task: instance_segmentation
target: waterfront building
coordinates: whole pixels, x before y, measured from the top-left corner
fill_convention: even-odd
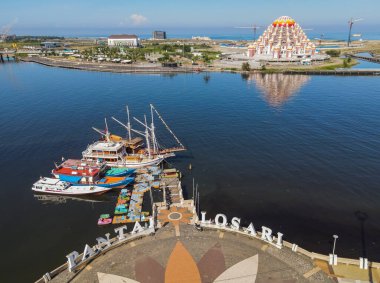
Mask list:
[[[40,45],[41,47],[46,49],[57,48],[62,46],[62,43],[58,42],[42,42]]]
[[[120,35],[112,35],[108,37],[108,46],[122,46],[135,47],[139,46],[140,42],[139,38],[135,35],[122,34]]]
[[[192,36],[192,40],[206,41],[210,41],[211,39],[210,37],[204,36]]]
[[[153,39],[156,40],[163,40],[167,38],[166,36],[166,32],[164,31],[154,31],[153,34]]]
[[[314,55],[315,55],[316,49],[315,45],[310,41],[298,23],[293,19],[287,16],[281,16],[273,22],[255,42],[248,47],[248,58],[276,60],[280,59],[287,60],[293,60],[299,58],[309,58]]]

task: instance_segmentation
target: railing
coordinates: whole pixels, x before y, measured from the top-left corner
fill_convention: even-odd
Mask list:
[[[148,228],[141,232],[133,234],[124,234],[125,238],[120,240],[117,235],[109,240],[110,246],[105,243],[95,245],[91,247],[94,251],[96,251],[93,255],[88,257],[84,260],[79,262],[80,258],[83,258],[83,253],[79,254],[76,261],[77,265],[75,267],[74,271],[80,272],[83,268],[85,266],[91,261],[95,258],[112,250],[122,245],[141,238],[151,235],[155,233],[155,228]],[[67,262],[57,268],[47,273],[42,277],[35,281],[35,283],[44,283],[49,281],[60,273],[68,269],[69,267]]]
[[[330,255],[325,255],[308,251],[308,250],[301,248],[296,245],[286,241],[283,241],[283,246],[292,249],[293,251],[306,256],[313,260],[313,259],[317,259],[328,262],[330,261]],[[221,226],[211,223],[204,223],[200,222],[201,226],[207,229],[222,230],[228,232],[237,233],[242,235],[260,240],[267,244],[268,242],[261,240],[261,232],[257,232],[257,236],[250,235],[241,229],[237,230],[231,228],[227,226]],[[360,268],[361,264],[360,259],[354,259],[339,257],[337,257],[337,264],[354,265]],[[368,262],[368,266],[372,268],[380,269],[380,263],[376,262]],[[271,245],[276,246],[275,243]]]

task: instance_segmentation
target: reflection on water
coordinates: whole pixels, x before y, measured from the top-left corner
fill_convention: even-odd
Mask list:
[[[85,202],[94,203],[107,202],[114,201],[108,195],[104,195],[96,197],[87,197],[75,196],[77,197],[69,196],[53,195],[37,194],[33,194],[36,199],[44,204],[63,204],[68,202],[69,201],[74,201]]]
[[[267,74],[256,73],[250,74],[247,78],[247,82],[254,82],[256,86],[259,90],[263,97],[271,106],[276,107],[280,107],[284,103],[292,96],[296,93],[310,80],[310,76],[304,75],[295,75],[273,74]]]

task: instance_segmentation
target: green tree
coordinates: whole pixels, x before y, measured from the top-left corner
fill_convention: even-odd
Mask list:
[[[243,64],[242,62],[242,67],[241,67],[243,71],[248,71],[248,73],[251,69],[250,64],[248,62],[244,62]]]
[[[348,67],[348,64],[347,59],[344,59],[343,62],[343,67],[346,68]]]
[[[163,62],[167,62],[172,61],[172,59],[169,54],[165,53],[164,54],[164,55],[158,59],[158,61]]]
[[[202,54],[202,59],[204,63],[209,63],[211,61],[209,55],[205,53]]]
[[[191,52],[191,46],[187,45],[185,45],[184,48],[184,52]]]
[[[332,57],[339,57],[341,52],[338,50],[328,50],[327,49],[326,54]]]

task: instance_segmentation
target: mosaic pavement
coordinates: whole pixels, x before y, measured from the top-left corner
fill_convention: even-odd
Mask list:
[[[336,282],[327,277],[325,273],[315,266],[311,260],[307,258],[292,252],[288,249],[279,250],[256,239],[251,239],[241,235],[209,230],[199,231],[190,225],[183,224],[181,220],[186,218],[187,211],[173,210],[162,213],[162,221],[167,222],[165,226],[157,231],[156,235],[140,239],[112,250],[97,258],[75,275],[64,272],[54,278],[52,282],[74,282],[127,283],[138,282],[142,283],[207,282],[275,282],[291,283],[296,282]],[[179,232],[175,230],[178,226]]]

